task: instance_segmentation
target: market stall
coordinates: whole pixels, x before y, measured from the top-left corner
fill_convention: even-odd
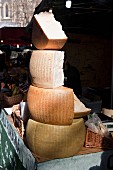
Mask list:
[[[65,51],[61,50],[67,41],[68,38],[62,28],[61,24],[55,20],[54,14],[49,10],[34,15],[32,33],[32,42],[36,48],[32,53],[30,57],[30,63],[26,66],[29,66],[28,70],[30,73],[31,80],[27,87],[26,103],[27,103],[29,111],[24,112],[22,111],[23,97],[19,101],[8,106],[11,112],[9,113],[3,104],[2,107],[0,117],[1,143],[0,141],[1,157],[1,168],[6,169],[21,169],[46,170],[53,169],[55,170],[60,169],[83,170],[83,168],[86,170],[98,169],[107,170],[112,169],[113,163],[112,164],[113,152],[113,140],[112,133],[108,131],[108,130],[101,121],[99,117],[94,113],[90,114],[91,109],[86,106],[79,100],[71,87],[64,87],[64,78],[63,65]],[[16,96],[13,90],[13,84],[12,82],[10,92],[11,94],[7,97],[11,102],[12,96]],[[22,75],[18,76],[21,81],[18,84],[25,83],[26,79],[22,79]],[[21,61],[21,57],[19,55],[19,61]],[[5,99],[6,95],[3,95],[3,99]],[[23,93],[24,86],[21,90]],[[27,120],[23,118],[24,116],[28,119]],[[17,79],[15,84],[17,84]]]

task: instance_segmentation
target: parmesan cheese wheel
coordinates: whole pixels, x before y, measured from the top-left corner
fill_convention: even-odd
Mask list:
[[[32,42],[37,49],[57,49],[57,50],[62,48],[66,42],[67,41],[67,37],[62,29],[60,22],[56,21],[52,12],[42,12],[38,14],[35,14],[34,17],[33,21],[32,36]]]
[[[63,85],[64,83],[64,76],[63,67],[64,55],[64,51],[45,50],[44,50],[34,50],[32,53],[30,61],[30,67],[29,65],[31,77],[32,83],[35,87],[36,86],[44,88],[55,88]]]
[[[74,116],[74,98],[73,91],[72,89],[61,86],[61,87],[53,89],[47,89],[35,87],[31,85],[29,88],[27,98],[28,107],[30,112],[30,117],[34,120],[44,123],[51,124],[65,125],[72,124],[72,123]]]
[[[86,131],[84,123],[83,118],[79,118],[81,119],[74,119],[72,125],[67,126],[51,125],[46,124],[37,122],[30,119],[29,119],[26,130],[26,138],[27,144],[30,150],[34,153],[37,158],[39,158],[39,161],[43,160],[48,160],[58,158],[63,158],[72,156],[77,154],[82,148],[84,144],[85,139],[85,135]]]

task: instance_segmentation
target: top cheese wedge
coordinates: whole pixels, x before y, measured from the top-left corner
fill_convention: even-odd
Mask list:
[[[32,42],[37,49],[55,49],[57,50],[62,48],[65,44],[67,40],[67,37],[62,29],[60,22],[56,21],[52,12],[40,12],[42,13],[36,14],[35,13],[33,21],[32,36]]]

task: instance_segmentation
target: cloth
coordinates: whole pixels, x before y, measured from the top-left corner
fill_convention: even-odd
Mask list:
[[[1,110],[0,117],[0,168],[4,170],[35,170],[36,162],[35,164],[35,159],[32,155],[28,148],[25,145],[23,141],[20,137],[18,133],[16,131],[13,126],[8,120],[6,115],[5,114],[4,110]]]

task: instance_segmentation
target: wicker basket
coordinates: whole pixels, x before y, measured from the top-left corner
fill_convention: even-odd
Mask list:
[[[4,98],[3,103],[4,107],[11,107],[16,104],[18,104],[22,101],[23,97],[23,94],[17,94],[19,95],[12,96],[10,97],[6,95],[4,95],[3,100]]]
[[[113,137],[112,136],[108,138],[104,137],[102,137],[102,136],[98,134],[93,132],[87,128],[86,134],[85,147],[94,148],[102,148],[109,149],[113,149]]]

